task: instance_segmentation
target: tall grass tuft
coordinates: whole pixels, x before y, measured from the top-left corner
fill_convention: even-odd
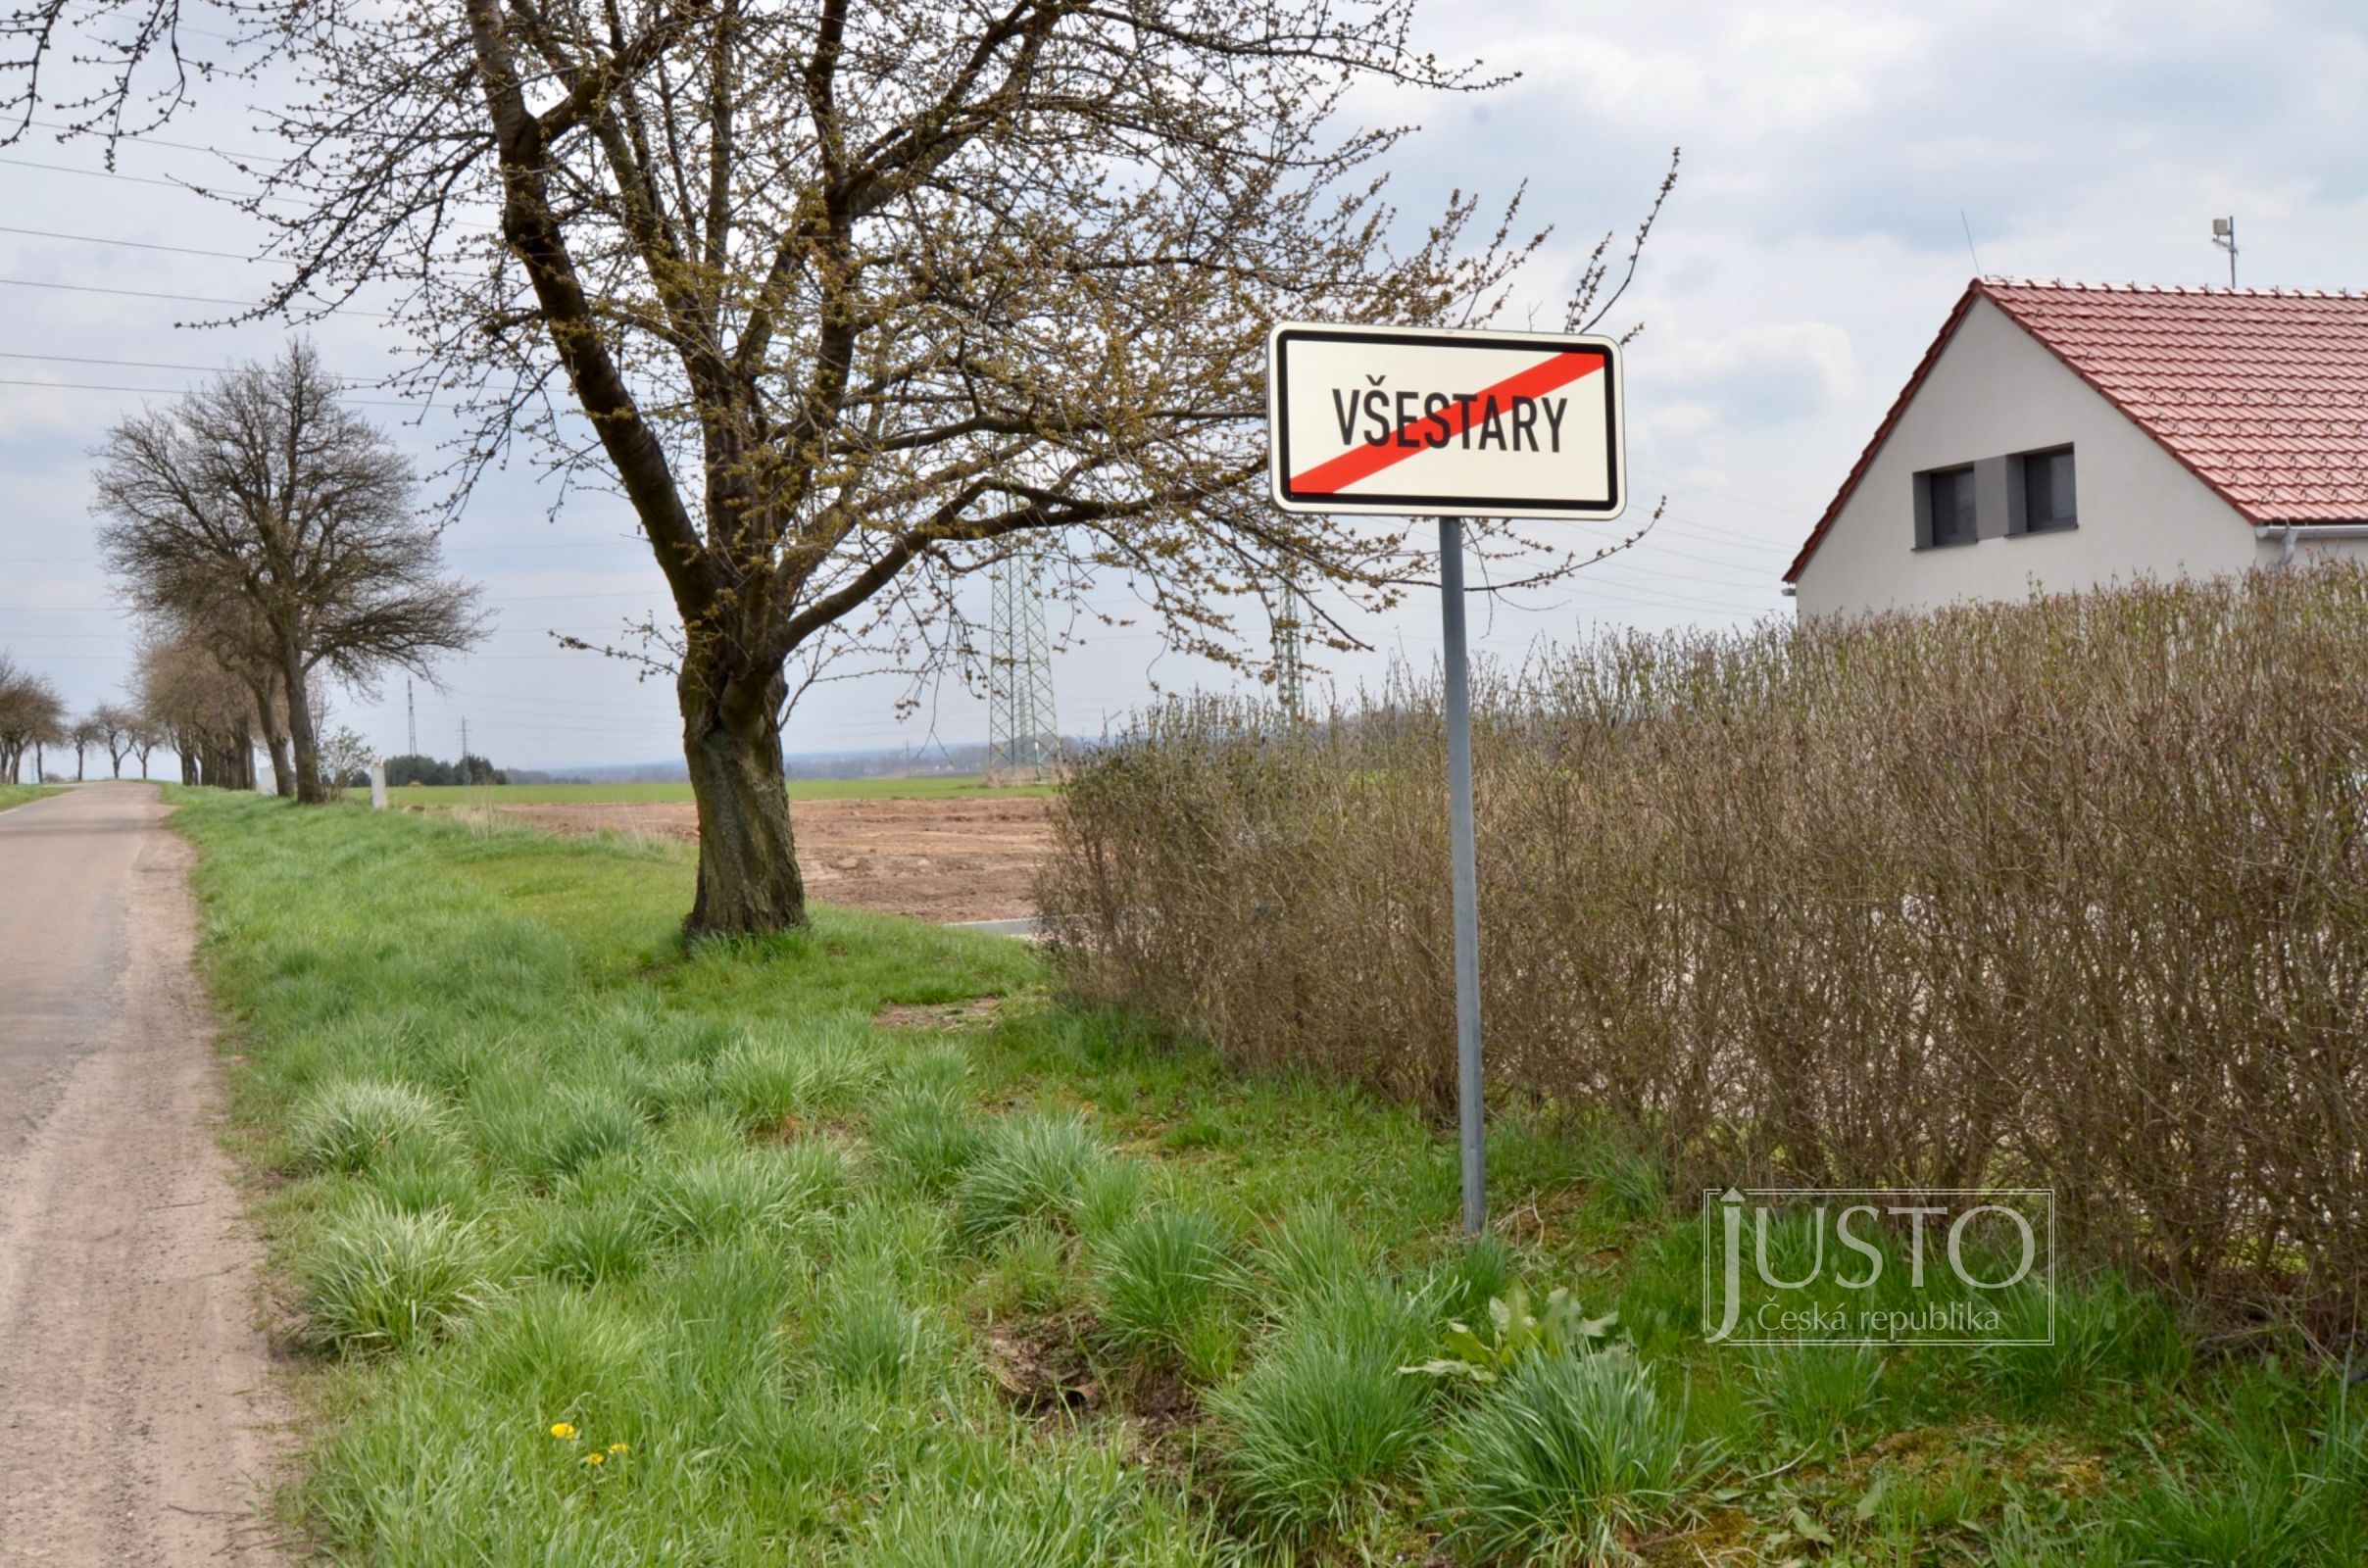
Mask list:
[[[471,1090],[468,1109],[471,1139],[492,1168],[517,1175],[534,1187],[545,1187],[607,1155],[629,1152],[640,1141],[645,1128],[639,1111],[625,1096],[610,1088],[553,1084],[547,1074],[521,1070],[479,1081]]]
[[[2003,1345],[1983,1348],[1976,1356],[1986,1386],[2000,1393],[2019,1413],[2036,1414],[2093,1390],[2174,1383],[2187,1369],[2190,1353],[2185,1328],[2174,1309],[2159,1297],[2133,1287],[2122,1276],[2110,1272],[2084,1280],[2064,1280],[2053,1287],[2051,1303],[2047,1286],[2027,1284],[2011,1292],[2004,1308],[2008,1339],[2054,1340],[2052,1344]]]
[[[805,1149],[799,1160],[771,1149],[733,1149],[652,1161],[645,1170],[639,1199],[653,1234],[663,1240],[706,1245],[740,1237],[773,1237],[820,1221],[844,1194],[844,1159],[828,1149]]]
[[[1536,1354],[1519,1360],[1455,1422],[1447,1437],[1432,1494],[1451,1539],[1486,1560],[1590,1564],[1620,1559],[1627,1537],[1673,1517],[1682,1505],[1686,1441],[1684,1415],[1661,1402],[1647,1368],[1626,1346]]]
[[[872,1157],[895,1178],[926,1196],[940,1196],[951,1191],[985,1144],[985,1133],[958,1094],[934,1087],[908,1087],[892,1095],[872,1117],[868,1129]]]
[[[1071,1113],[1040,1113],[1007,1119],[995,1126],[985,1147],[963,1173],[953,1194],[958,1224],[964,1238],[973,1243],[990,1240],[1011,1228],[1031,1221],[1071,1222],[1087,1182],[1107,1161],[1108,1153],[1081,1118]]]
[[[1180,1568],[1209,1562],[1203,1532],[1186,1518],[1179,1498],[1136,1486],[1119,1454],[1108,1449],[1092,1450],[1057,1461],[1018,1446],[978,1454],[964,1471],[916,1476],[874,1514],[844,1560],[858,1568]]]
[[[497,1296],[497,1254],[478,1224],[442,1213],[407,1213],[368,1197],[331,1221],[303,1254],[302,1303],[307,1315],[306,1334],[315,1344],[348,1353],[406,1349],[453,1331]]]
[[[1131,1352],[1160,1358],[1200,1359],[1213,1351],[1221,1364],[1224,1335],[1213,1320],[1221,1316],[1235,1272],[1230,1227],[1203,1206],[1165,1204],[1150,1208],[1116,1227],[1096,1250],[1096,1276],[1102,1298],[1102,1323],[1114,1344]]]
[[[1273,1226],[1257,1250],[1257,1262],[1284,1300],[1300,1301],[1328,1293],[1341,1281],[1364,1279],[1375,1257],[1333,1201],[1320,1199],[1294,1208]]]
[[[2134,1565],[2208,1564],[2220,1568],[2347,1568],[2368,1559],[2368,1425],[2358,1405],[2359,1393],[2340,1373],[2326,1378],[2323,1391],[2295,1388],[2275,1375],[2247,1371],[2225,1407],[2211,1414],[2190,1409],[2200,1430],[2195,1451],[2163,1461],[2120,1520],[2121,1544]]]
[[[838,1279],[812,1339],[812,1351],[818,1365],[839,1381],[887,1396],[905,1394],[920,1370],[940,1358],[945,1338],[926,1310],[908,1306],[887,1280],[862,1277]]]
[[[862,1019],[837,1019],[750,1033],[715,1058],[710,1077],[716,1090],[750,1125],[771,1129],[791,1120],[823,1117],[846,1111],[880,1082],[879,1045]]]
[[[1853,1430],[1862,1430],[1873,1409],[1883,1400],[1884,1360],[1878,1351],[1867,1346],[1798,1345],[1750,1348],[1748,1361],[1752,1401],[1771,1421],[1787,1449],[1807,1449],[1822,1453],[1849,1446]]]
[[[1209,1396],[1226,1494],[1252,1532],[1285,1544],[1305,1544],[1348,1527],[1376,1506],[1380,1490],[1409,1474],[1422,1442],[1435,1390],[1429,1380],[1400,1375],[1427,1333],[1429,1313],[1417,1302],[1381,1283],[1354,1278],[1307,1298],[1258,1349],[1247,1371],[1236,1382]]]
[[[603,1194],[585,1200],[550,1205],[536,1215],[527,1230],[530,1262],[538,1271],[563,1282],[587,1287],[625,1282],[639,1277],[649,1264],[656,1225],[653,1216],[626,1195]]]
[[[292,1111],[286,1140],[287,1161],[299,1173],[365,1170],[398,1146],[427,1147],[441,1152],[454,1141],[450,1118],[442,1102],[409,1084],[372,1078],[348,1078],[331,1081],[306,1095]]]

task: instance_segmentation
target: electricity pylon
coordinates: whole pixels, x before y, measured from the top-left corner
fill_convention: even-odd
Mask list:
[[[1302,648],[1303,605],[1294,581],[1286,575],[1280,591],[1273,624],[1276,697],[1285,714],[1295,720],[1305,716],[1305,678]]]
[[[1043,779],[1057,763],[1060,745],[1038,561],[1032,548],[1023,547],[994,569],[990,620],[989,692],[990,699],[988,775],[995,781]]]

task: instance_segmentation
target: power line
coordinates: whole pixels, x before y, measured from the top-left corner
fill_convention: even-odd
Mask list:
[[[190,296],[181,294],[65,283],[41,280],[0,277],[0,284],[15,286],[183,302],[257,308],[256,302],[216,297]]]
[[[105,178],[180,190],[193,195],[261,200],[280,205],[305,205],[292,198],[273,197],[258,191],[219,190],[196,186],[176,179],[129,174],[118,171],[94,170],[0,155],[0,165],[91,177]]]
[[[268,155],[239,153],[204,145],[173,141],[143,134],[127,133],[112,133],[103,129],[36,120],[24,122],[27,126],[111,141],[126,141],[171,149],[203,153],[243,162],[264,163],[283,163],[287,160]],[[176,29],[197,35],[233,40],[233,35],[183,26]]]
[[[1653,470],[1631,468],[1633,473],[1653,478],[1661,483],[1675,484],[1679,487],[1696,490],[1740,504],[1782,513],[1800,518],[1807,518],[1814,515],[1813,510],[1755,498],[1742,496]]]
[[[86,383],[0,377],[0,386],[57,390],[73,390],[173,397],[185,396],[194,389],[186,387],[173,388],[128,386],[117,384]],[[403,409],[424,411],[432,405],[405,400],[347,399],[339,400],[349,406]]]
[[[157,368],[210,374],[222,373],[232,368],[224,366],[204,366],[166,362],[148,362],[78,356],[49,355],[19,351],[0,351],[0,359],[8,359],[124,368]],[[324,371],[334,378],[356,384],[374,384],[386,378],[366,378]]]
[[[24,287],[176,302],[228,306],[248,310],[267,309],[261,302],[90,285],[80,285],[24,278],[0,277],[0,284]],[[387,321],[395,318],[379,313],[361,312],[344,306],[320,306],[318,314],[345,316],[361,319]]]
[[[113,247],[129,248],[236,261],[251,265],[295,266],[292,262],[277,258],[260,257],[244,253],[75,234],[54,231],[0,225],[1,233]]]

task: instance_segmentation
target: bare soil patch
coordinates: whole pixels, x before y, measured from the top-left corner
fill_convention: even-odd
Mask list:
[[[1033,884],[1052,843],[1049,799],[1004,796],[971,801],[880,799],[793,802],[792,810],[802,871],[816,900],[943,922],[1024,918],[1036,914]],[[498,822],[566,834],[615,833],[696,842],[696,806],[682,802],[471,807]]]
[[[1007,1398],[1019,1410],[1038,1416],[1060,1413],[1075,1414],[1098,1409],[1103,1393],[1086,1354],[1080,1327],[1066,1319],[1008,1322],[990,1327],[984,1335],[989,1372]]]
[[[993,1025],[1005,999],[1000,996],[985,996],[955,1003],[939,1004],[892,1004],[873,1014],[872,1022],[885,1028],[942,1031],[958,1031],[989,1028]]]

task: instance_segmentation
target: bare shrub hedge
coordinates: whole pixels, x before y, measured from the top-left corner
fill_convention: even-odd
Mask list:
[[[1492,1090],[1607,1124],[1655,1152],[1681,1183],[2052,1185],[2073,1255],[2139,1264],[2200,1302],[2272,1304],[2331,1329],[2357,1326],[2368,1258],[2368,572],[2337,566],[1847,624],[1617,639],[1477,677],[1475,738],[1487,1040]],[[1444,1110],[1455,1087],[1443,736],[1435,686],[1404,679],[1320,722],[1294,728],[1256,704],[1178,703],[1083,766],[1063,793],[1044,896],[1062,982],[1083,997],[1152,1007],[1243,1059],[1347,1076]]]

